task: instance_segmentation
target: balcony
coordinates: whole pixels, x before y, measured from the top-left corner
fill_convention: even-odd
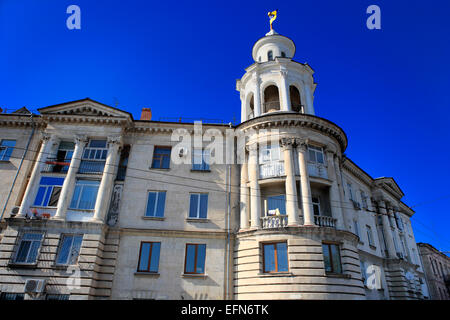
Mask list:
[[[262,179],[274,177],[280,177],[285,175],[284,165],[284,161],[275,161],[266,163],[260,165],[260,179]]]
[[[266,216],[261,218],[261,224],[263,229],[281,228],[286,227],[287,227],[288,223],[288,219],[287,215],[275,215],[273,216]]]
[[[314,215],[314,221],[317,226],[326,227],[336,228],[336,223],[337,219],[327,216]]]
[[[63,159],[51,158],[47,158],[47,159],[44,166],[42,170],[42,172],[49,173],[67,173],[68,170],[70,165],[71,159]]]
[[[264,107],[265,113],[269,112],[280,111],[280,102],[278,101],[272,101],[270,102],[266,102],[264,103]]]
[[[93,160],[82,160],[80,164],[79,170],[78,173],[83,174],[102,174],[104,169],[105,163],[105,161]]]
[[[316,177],[325,178],[323,179],[328,179],[328,175],[327,168],[326,166],[320,163],[311,163],[311,162],[307,164],[308,172],[309,176]]]

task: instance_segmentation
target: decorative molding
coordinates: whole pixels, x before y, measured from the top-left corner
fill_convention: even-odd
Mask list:
[[[74,140],[76,144],[80,144],[87,143],[88,141],[88,139],[86,135],[75,135]]]

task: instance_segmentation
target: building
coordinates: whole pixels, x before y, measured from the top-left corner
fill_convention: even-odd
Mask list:
[[[428,284],[430,299],[437,300],[450,300],[450,258],[446,255],[427,243],[418,243],[417,245],[424,269],[425,276]]]
[[[3,299],[371,299],[423,299],[426,286],[410,220],[414,212],[401,201],[404,194],[392,177],[373,178],[343,154],[348,144],[345,132],[331,121],[315,116],[313,101],[316,84],[311,66],[294,61],[295,46],[292,40],[272,30],[253,45],[252,55],[254,60],[236,86],[241,98],[241,124],[235,125],[152,121],[150,109],[144,107],[140,120],[135,120],[129,113],[89,99],[80,100],[42,108],[32,121],[20,115],[0,114],[2,139],[17,142],[11,157],[0,164],[0,175],[9,175],[4,171],[23,155],[32,154],[18,172],[13,194],[6,205],[0,250],[0,288]],[[29,135],[32,142],[28,148],[21,147]],[[11,187],[5,186],[1,194],[3,200]]]

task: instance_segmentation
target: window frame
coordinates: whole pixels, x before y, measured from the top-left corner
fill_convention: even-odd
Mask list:
[[[286,195],[284,194],[279,194],[275,195],[267,196],[265,200],[266,210],[266,216],[273,216],[275,215],[270,215],[269,212],[270,210],[274,210],[279,209],[280,212],[280,215],[284,215],[283,216],[287,215],[286,206]],[[283,203],[284,207],[278,207],[275,209],[269,209],[269,200],[276,201],[278,201],[280,204]],[[284,197],[284,199],[275,199],[278,197]],[[280,210],[280,209],[284,209],[284,211]]]
[[[317,164],[325,165],[325,155],[322,147],[320,147],[312,145],[308,145],[307,147],[308,151],[308,162],[314,163]],[[323,162],[318,161],[318,157],[317,154],[320,154]],[[314,159],[311,159],[311,151],[314,155]]]
[[[83,240],[83,234],[73,234],[67,233],[69,234],[62,234],[61,237],[60,242],[55,260],[55,265],[59,266],[63,266],[78,265],[78,262],[82,246]],[[69,254],[68,255],[65,263],[62,263],[58,262],[64,244],[64,240],[68,237],[72,237],[72,239],[69,250]],[[75,241],[75,237],[81,237],[80,247],[79,247],[77,256],[75,260],[77,260],[72,264],[70,263],[71,257],[71,252],[72,252]]]
[[[321,209],[320,200],[320,196],[316,195],[311,195],[311,201],[313,209],[313,215],[320,216],[321,216]],[[314,207],[317,206],[318,210],[318,214],[316,215],[314,211]],[[315,198],[319,201],[316,202],[312,199]]]
[[[192,151],[192,165],[191,170],[194,171],[210,171],[210,167],[211,151],[209,148],[193,148]],[[200,151],[201,151],[201,163],[195,163],[196,155],[197,157],[200,155],[196,154]],[[206,157],[207,161],[204,161]]]
[[[83,151],[82,158],[81,160],[96,161],[106,161],[106,159],[108,155],[108,143],[106,139],[90,139]],[[91,145],[92,141],[105,141],[105,147],[92,147]],[[93,150],[94,152],[94,157],[91,157]],[[97,157],[97,153],[99,153],[101,157]],[[87,155],[86,157],[86,153],[88,153]]]
[[[161,242],[155,241],[140,241],[140,246],[138,262],[136,270],[136,272],[141,273],[149,273],[158,274],[159,272],[160,253],[161,251]],[[145,270],[140,269],[141,262],[142,256],[142,249],[144,245],[145,244],[150,244],[150,249],[148,255],[148,262],[147,269]],[[151,271],[150,268],[151,268],[152,256],[154,244],[159,244],[158,260],[157,269],[156,271]]]
[[[31,231],[23,231],[21,234],[18,242],[16,248],[13,258],[12,262],[16,265],[36,265],[38,262],[39,257],[42,246],[42,243],[45,238],[45,232],[33,231],[29,230]],[[18,261],[17,261],[22,244],[25,241],[31,242],[30,247],[29,245],[28,250],[24,262]],[[39,247],[38,247],[34,261],[30,262],[25,262],[28,260],[32,246],[34,242],[39,242]],[[40,234],[41,236],[40,240],[28,240],[24,239],[27,234]]]
[[[205,275],[206,273],[206,251],[207,245],[203,243],[186,243],[185,250],[185,251],[184,274],[191,275]],[[188,247],[189,246],[195,246],[194,267],[194,272],[187,272],[186,267],[187,267]],[[204,251],[205,249],[204,255],[203,268],[203,272],[201,273],[197,272],[198,258],[198,250],[199,246],[204,246]]]
[[[360,240],[359,241],[363,240],[361,238],[360,228],[358,220],[354,219],[353,221],[353,225],[355,229],[355,233],[359,238]]]
[[[171,154],[172,146],[161,146],[157,145],[159,146],[154,146],[152,159],[151,168],[152,169],[170,169],[171,159]],[[168,167],[162,167],[164,161],[164,157],[168,157],[169,159]],[[168,150],[169,150],[169,153],[168,154],[160,153],[156,153],[157,149]],[[155,160],[158,160],[159,162],[159,167],[157,167],[153,164],[155,164]],[[155,159],[155,156],[159,157],[157,158],[159,159]]]
[[[341,252],[340,244],[335,242],[322,242],[322,252],[323,250],[323,246],[327,246],[328,247],[328,251],[330,255],[330,261],[331,271],[327,271],[326,269],[325,260],[325,256],[324,259],[324,265],[325,273],[328,274],[337,274],[341,275],[344,274],[343,271],[342,261],[341,254],[340,250]],[[334,270],[333,256],[331,248],[331,246],[336,246],[338,250],[337,251],[339,255],[339,260],[340,272],[336,272],[336,270]],[[324,255],[324,252],[321,253]]]
[[[207,219],[208,217],[208,210],[209,204],[208,206],[209,200],[209,193],[195,193],[195,192],[189,194],[190,201],[189,202],[189,206],[188,219]],[[191,204],[193,194],[198,196],[197,205],[197,209],[196,216],[191,216]],[[201,217],[200,215],[201,211],[201,199],[202,195],[206,195],[207,199],[206,200],[206,210],[205,217]]]
[[[14,139],[1,139],[0,142],[0,161],[10,161],[10,157],[11,158],[15,148],[17,141]],[[6,141],[13,141],[15,145],[11,146],[5,146],[2,144]],[[9,154],[8,155],[8,150],[11,149],[12,149]]]
[[[65,178],[52,177],[42,176],[40,181],[32,207],[39,207],[56,208],[59,200],[60,194],[59,194],[56,206],[51,206],[47,205],[51,202],[51,200],[54,196],[54,194],[55,188],[59,188],[61,192],[64,182]],[[46,184],[41,182],[45,178],[52,178],[61,179],[63,180],[61,185],[57,184]],[[39,194],[39,190],[42,188],[43,188],[45,189],[44,194],[40,203],[36,204],[37,199]],[[47,198],[47,194],[50,192],[49,196]],[[44,203],[47,202],[47,204]]]
[[[101,181],[99,180],[81,179],[77,179],[73,190],[72,197],[71,201],[70,201],[68,209],[71,210],[88,210],[90,211],[95,209],[95,204],[97,200],[99,187],[100,187]],[[97,190],[93,207],[91,208],[79,208],[80,204],[81,198],[82,193],[85,186],[91,186],[93,185],[85,184],[86,185],[81,184],[81,189],[78,195],[78,198],[76,207],[72,207],[73,197],[74,199],[76,189],[80,181],[93,181],[98,183]]]
[[[146,207],[144,215],[144,217],[155,218],[164,218],[165,210],[165,206],[167,195],[167,191],[163,190],[149,190],[147,193],[147,198]],[[148,215],[149,207],[149,199],[150,193],[154,193],[156,194],[154,207],[153,211],[153,215]],[[158,216],[156,215],[159,202],[160,202],[160,194],[164,192],[164,200],[163,207],[162,216]]]
[[[285,241],[279,241],[263,242],[261,243],[262,257],[262,269],[263,273],[267,273],[271,274],[276,273],[289,273],[290,268],[289,267],[288,249],[288,245],[287,240]],[[273,245],[274,247],[274,261],[275,269],[274,271],[270,271],[266,270],[266,266],[265,247],[268,245]],[[277,245],[279,244],[285,244],[286,246],[286,262],[287,270],[285,271],[279,271],[278,258],[278,254]]]
[[[373,231],[371,227],[372,226],[366,225],[366,230],[368,241],[369,246],[375,246],[373,235]]]

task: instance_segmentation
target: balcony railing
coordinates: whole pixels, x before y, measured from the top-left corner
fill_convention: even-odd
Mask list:
[[[71,159],[63,159],[51,158],[47,158],[47,159],[44,166],[42,170],[42,172],[51,173],[67,173],[68,170],[70,165]]]
[[[280,109],[280,102],[278,101],[273,101],[269,102],[265,102],[264,105],[264,112],[279,111]]]
[[[286,227],[288,224],[288,220],[287,215],[276,215],[272,216],[266,216],[261,218],[262,226],[263,229],[280,228]]]
[[[324,216],[316,215],[314,217],[315,224],[318,226],[327,227],[336,228],[336,219],[328,216]]]
[[[82,160],[80,164],[80,165],[78,173],[87,174],[100,174],[104,171],[105,161],[84,160]]]
[[[327,167],[325,165],[318,163],[308,163],[307,168],[308,166],[308,173],[310,176],[323,178],[328,179]]]
[[[260,165],[260,179],[268,178],[272,177],[276,177],[285,176],[284,163],[283,161],[275,161],[273,162],[265,163]]]

